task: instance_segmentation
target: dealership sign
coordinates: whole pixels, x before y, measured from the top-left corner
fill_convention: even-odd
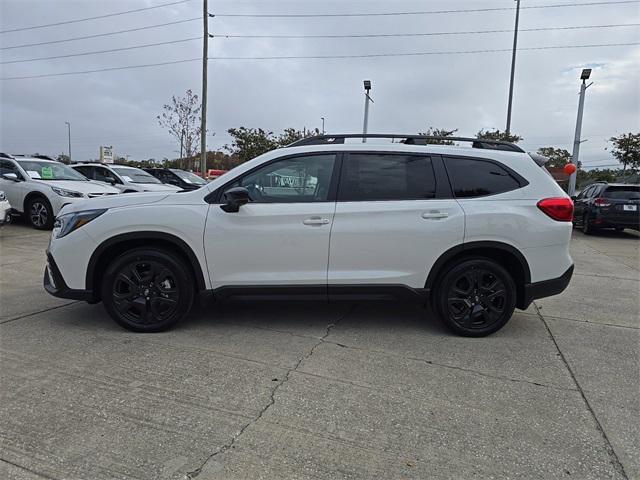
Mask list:
[[[100,149],[100,162],[110,164],[114,163],[114,156],[113,147],[111,146],[101,146]]]

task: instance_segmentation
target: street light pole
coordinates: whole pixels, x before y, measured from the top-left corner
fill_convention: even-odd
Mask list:
[[[71,139],[70,126],[70,122],[65,122],[68,128],[68,149],[69,163],[71,163]]]
[[[322,123],[322,133],[324,136],[325,132],[325,118],[323,117],[321,117]]]
[[[508,103],[508,107],[506,127],[506,133],[509,134],[511,126],[512,106],[514,85],[517,44],[519,23],[520,1],[521,0],[517,0],[516,12],[515,25],[513,45],[511,67],[510,82]]]
[[[201,151],[200,170],[206,178],[206,158],[207,160],[206,143],[207,98],[208,66],[208,39],[209,41],[208,24],[209,15],[208,8],[208,4],[207,0],[203,0],[203,35],[202,80],[202,94],[201,98],[202,102],[201,107]]]
[[[366,136],[368,129],[369,104],[369,102],[373,102],[369,94],[371,87],[371,80],[364,80],[365,98],[364,114],[363,129],[363,137],[362,142],[366,144]]]
[[[582,126],[584,105],[586,89],[594,83],[586,84],[586,80],[590,78],[591,69],[583,69],[581,76],[582,83],[580,89],[578,110],[576,126],[574,140],[572,158],[572,163],[577,167],[578,165],[581,140],[581,130]],[[572,173],[569,179],[568,193],[572,197],[575,193],[577,170],[573,173]]]

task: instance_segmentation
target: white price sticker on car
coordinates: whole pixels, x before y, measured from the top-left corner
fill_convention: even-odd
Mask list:
[[[623,210],[626,211],[637,211],[637,206],[635,205],[623,205]]]

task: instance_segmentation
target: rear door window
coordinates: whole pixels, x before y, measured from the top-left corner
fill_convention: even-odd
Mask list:
[[[506,169],[491,161],[479,159],[456,157],[445,157],[445,163],[449,177],[453,187],[455,198],[465,198],[486,196],[499,194],[517,189],[524,185]]]
[[[378,201],[430,199],[435,197],[436,183],[431,160],[428,156],[399,154],[375,153],[350,153],[343,163],[338,192],[338,201]]]

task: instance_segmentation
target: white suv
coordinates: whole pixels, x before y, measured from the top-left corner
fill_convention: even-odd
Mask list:
[[[147,172],[139,168],[122,165],[92,164],[75,164],[71,167],[88,178],[97,181],[113,186],[123,193],[144,192],[173,192],[181,190],[179,187],[165,184]]]
[[[90,198],[99,197],[107,195],[117,195],[119,191],[111,187],[90,181],[82,175],[60,162],[33,157],[19,156],[14,157],[0,156],[0,190],[3,190],[14,211],[25,214],[31,225],[37,229],[49,229],[53,227],[55,217],[63,206]]]
[[[198,190],[177,194],[154,193],[114,197],[64,207],[52,233],[44,284],[51,295],[94,302],[102,300],[108,312],[121,325],[131,330],[148,332],[165,330],[187,315],[197,293],[210,291],[219,299],[233,295],[288,295],[316,296],[324,299],[394,297],[426,304],[429,299],[441,320],[457,333],[470,336],[485,336],[505,326],[515,308],[526,309],[535,298],[557,294],[567,287],[574,268],[569,252],[573,204],[542,166],[544,161],[512,144],[468,139],[475,148],[423,144],[427,137],[403,136],[401,143],[373,144],[344,142],[353,135],[313,137],[262,155],[241,165]]]

